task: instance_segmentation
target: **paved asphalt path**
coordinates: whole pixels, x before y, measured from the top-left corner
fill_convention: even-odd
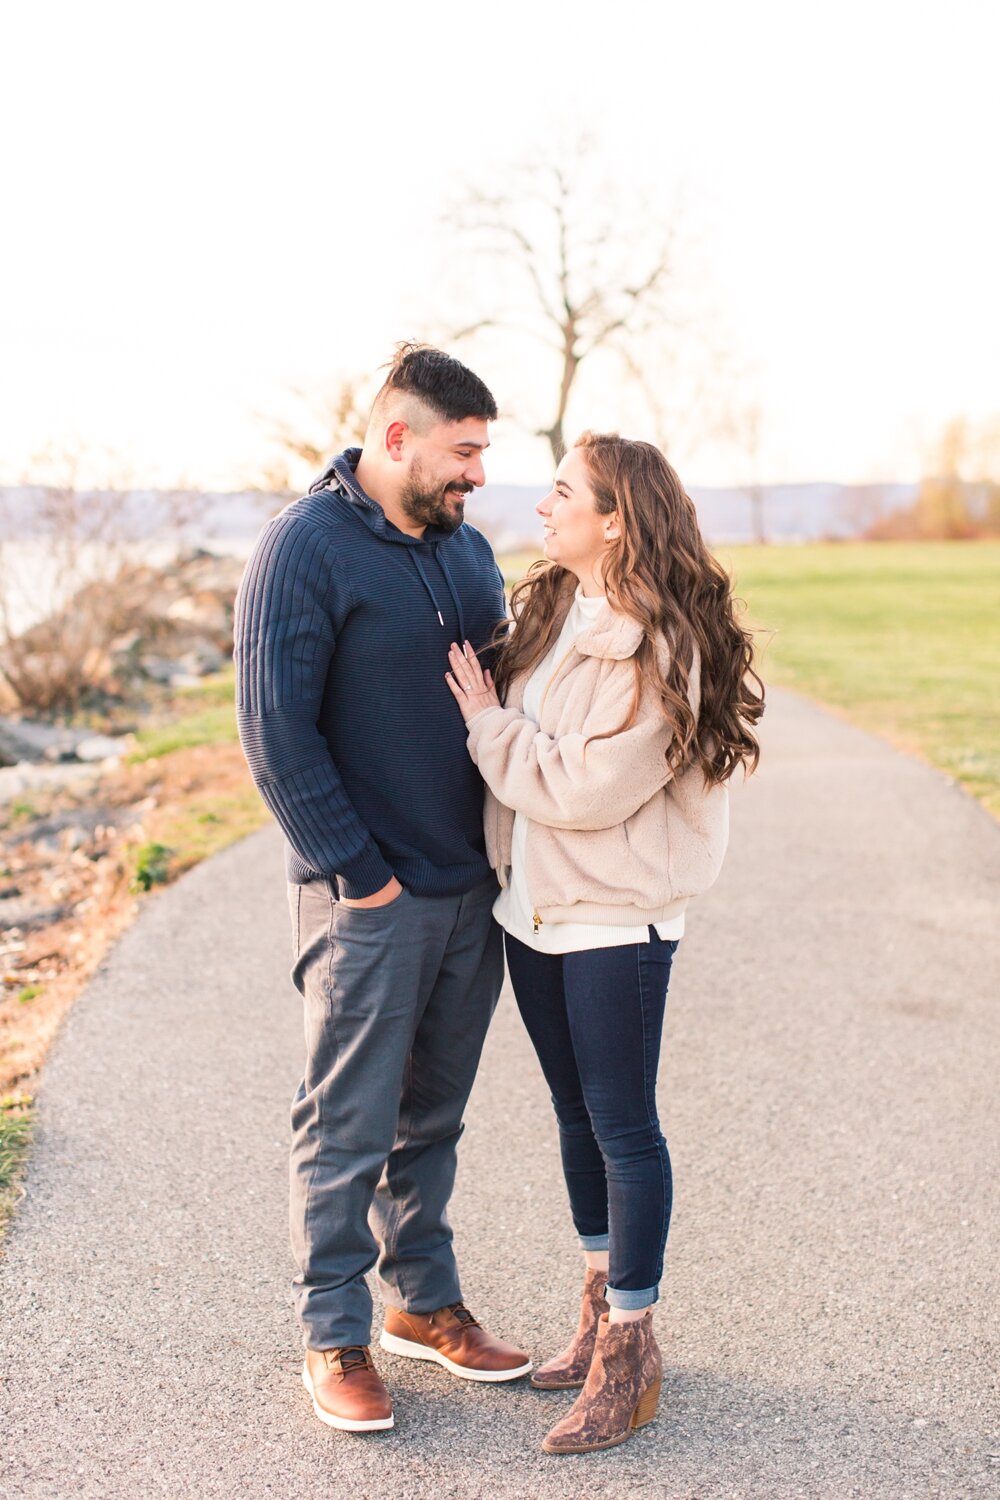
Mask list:
[[[676,1204],[657,1328],[669,1367],[657,1423],[605,1455],[557,1459],[539,1453],[540,1438],[571,1397],[456,1381],[437,1367],[380,1356],[398,1407],[394,1433],[360,1438],[333,1433],[315,1421],[300,1383],[285,1224],[287,1113],[302,1050],[277,836],[270,828],[204,865],[149,903],[74,1010],[47,1068],[29,1189],[0,1271],[0,1497],[348,1497],[352,1500],[656,1496],[671,1500],[987,1497],[1000,1494],[997,1137],[1000,827],[939,775],[798,700],[776,694],[766,722],[764,771],[735,796],[732,850],[720,885],[694,908],[675,966],[660,1097],[675,1168]],[[578,1273],[546,1094],[508,994],[501,1003],[469,1114],[453,1214],[467,1300],[485,1322],[544,1357],[560,1346],[574,1322]]]

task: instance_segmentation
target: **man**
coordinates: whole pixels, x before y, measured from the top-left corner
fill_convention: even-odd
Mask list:
[[[482,457],[497,407],[486,385],[461,363],[430,347],[402,346],[373,405],[363,447],[340,454],[307,496],[288,506],[266,526],[246,569],[237,604],[236,655],[240,738],[257,786],[284,833],[295,955],[293,979],[304,1000],[307,1053],[304,1077],[292,1106],[291,1221],[297,1307],[306,1349],[303,1377],[318,1418],[334,1427],[360,1432],[393,1426],[392,1405],[369,1351],[372,1304],[365,1275],[376,1263],[386,1302],[383,1349],[435,1361],[458,1377],[492,1381],[518,1378],[531,1369],[527,1355],[488,1335],[463,1305],[446,1209],[453,1185],[462,1118],[502,980],[502,943],[491,913],[497,887],[485,856],[482,822],[483,789],[445,678],[452,641],[483,648],[504,615],[503,582],[486,538],[463,521],[465,495],[485,482]]]

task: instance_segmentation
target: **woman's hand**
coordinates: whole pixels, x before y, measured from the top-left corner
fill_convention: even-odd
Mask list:
[[[469,642],[465,641],[462,650],[453,642],[450,648],[449,659],[452,670],[445,674],[447,682],[457,702],[465,723],[486,707],[501,706],[489,670],[484,674]]]

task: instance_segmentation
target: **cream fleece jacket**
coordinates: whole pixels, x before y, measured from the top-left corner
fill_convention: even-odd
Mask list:
[[[728,789],[708,783],[697,766],[673,776],[665,760],[671,732],[654,695],[644,691],[635,723],[627,730],[584,746],[589,736],[614,729],[625,719],[633,694],[633,658],[642,640],[642,627],[606,604],[591,628],[579,635],[553,676],[541,704],[538,725],[522,714],[525,674],[511,682],[506,705],[483,710],[469,722],[469,750],[486,783],[485,832],[488,857],[503,886],[508,881],[515,810],[530,819],[525,854],[527,884],[539,922],[658,923],[679,914],[691,896],[706,890],[719,874],[728,839]],[[698,712],[698,662],[690,675],[691,708]],[[668,661],[668,643],[660,636],[657,643],[661,663]],[[560,626],[571,604],[571,594],[562,601]]]

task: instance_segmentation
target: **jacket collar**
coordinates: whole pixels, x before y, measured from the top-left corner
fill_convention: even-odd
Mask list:
[[[605,604],[593,624],[576,639],[575,645],[580,654],[611,660],[625,660],[635,655],[644,637],[644,631],[640,624],[629,617],[613,611],[609,605]]]
[[[574,647],[582,655],[611,660],[625,660],[634,656],[643,639],[644,631],[640,624],[624,614],[615,611],[605,602],[593,623],[575,638]],[[561,603],[559,627],[560,631],[572,605],[576,587],[566,592]]]

